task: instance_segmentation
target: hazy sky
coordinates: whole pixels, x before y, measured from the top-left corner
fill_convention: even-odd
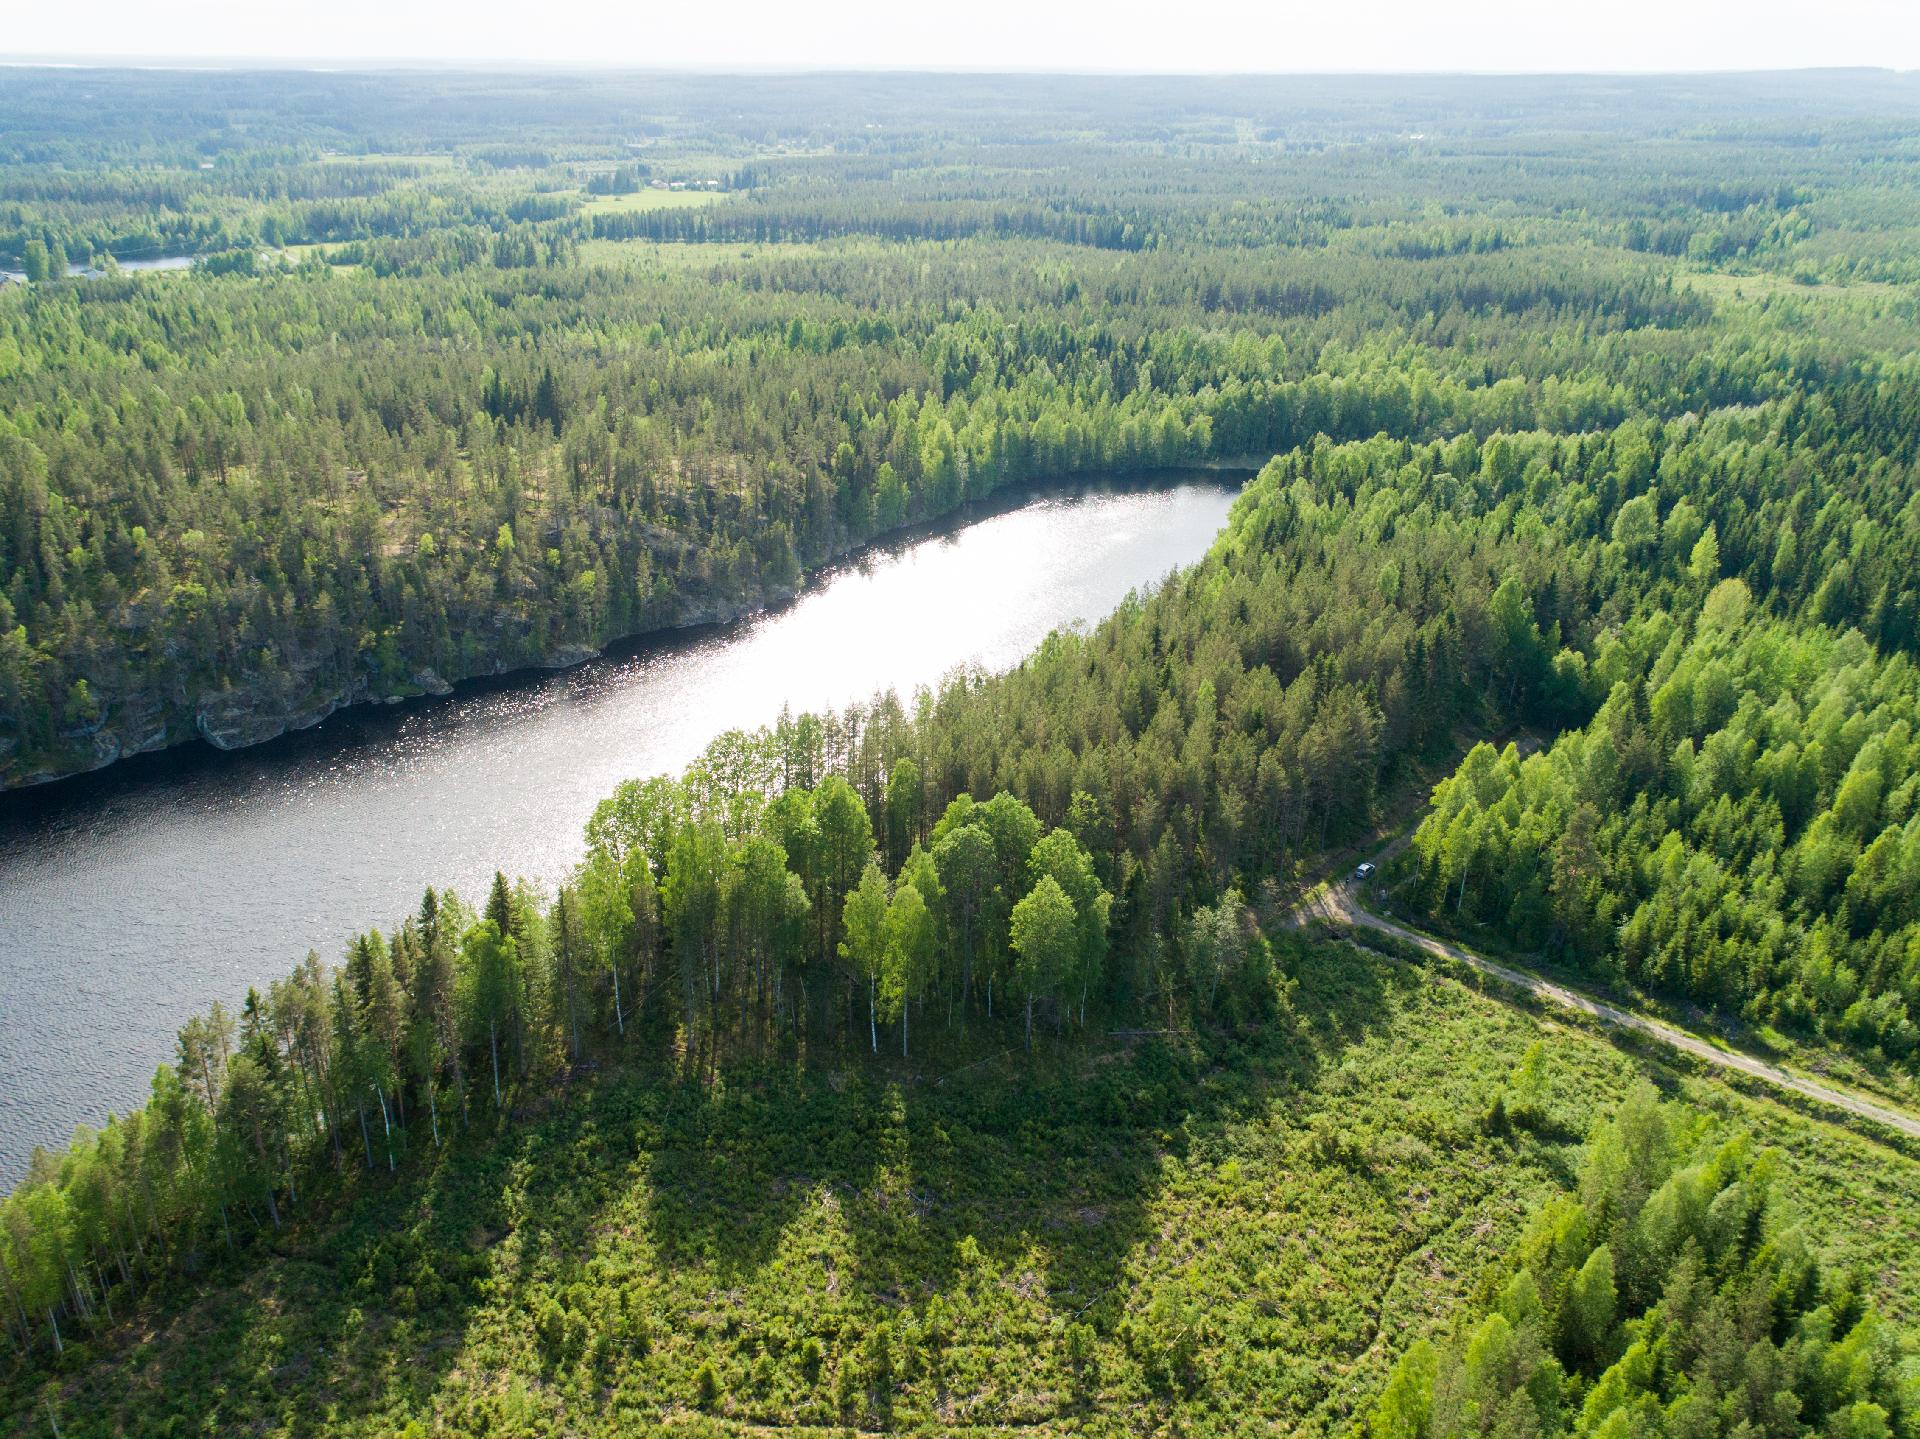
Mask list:
[[[303,0],[92,0],[70,5],[20,3],[0,28],[0,52],[10,56],[237,57],[289,59],[580,62],[634,66],[1261,71],[1342,70],[1665,70],[1860,65],[1920,68],[1920,0],[1151,0],[968,0],[935,6],[924,0]]]

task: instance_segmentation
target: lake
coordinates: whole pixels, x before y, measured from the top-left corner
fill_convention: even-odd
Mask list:
[[[144,259],[128,259],[115,261],[121,273],[166,272],[190,269],[195,262],[195,256],[163,256]],[[105,273],[82,263],[68,263],[68,278],[99,278]],[[0,282],[24,282],[26,278],[24,270],[0,269]]]
[[[835,708],[890,688],[906,694],[959,666],[1011,667],[1054,628],[1108,615],[1129,592],[1201,557],[1224,522],[1238,486],[1213,475],[1028,495],[891,544],[815,576],[793,603],[734,624],[660,638],[562,673],[538,673],[462,688],[445,700],[346,711],[313,730],[226,755],[200,746],[137,758],[90,776],[0,798],[0,1186],[19,1178],[34,1145],[63,1142],[77,1120],[95,1123],[144,1099],[154,1067],[172,1059],[177,1026],[217,999],[236,1009],[247,988],[283,976],[312,948],[333,960],[350,934],[403,919],[429,883],[478,898],[495,868],[553,886],[579,857],[582,827],[594,804],[624,778],[679,771],[720,731],[772,723],[780,711]]]

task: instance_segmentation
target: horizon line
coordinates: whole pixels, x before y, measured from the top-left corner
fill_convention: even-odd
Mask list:
[[[1644,79],[1709,77],[1714,78],[1872,74],[1894,77],[1920,77],[1920,69],[1869,63],[1781,66],[1605,68],[1499,67],[1485,68],[1386,68],[1309,67],[1290,69],[1160,69],[1119,66],[947,66],[914,62],[874,62],[860,65],[782,64],[711,60],[648,63],[584,58],[540,60],[470,57],[439,59],[418,56],[234,55],[177,54],[157,55],[83,54],[58,52],[43,54],[0,53],[0,69],[143,70],[181,73],[248,70],[286,70],[320,74],[374,71],[430,71],[484,73],[583,73],[705,77],[905,76],[924,75],[989,78],[1316,79],[1420,78],[1441,79],[1602,78]]]

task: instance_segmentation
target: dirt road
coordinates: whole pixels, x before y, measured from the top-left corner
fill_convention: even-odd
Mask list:
[[[1547,1001],[1618,1028],[1634,1031],[1718,1068],[1745,1075],[1920,1139],[1920,1117],[1793,1073],[1751,1055],[1719,1047],[1680,1028],[1589,997],[1537,976],[1499,963],[1460,946],[1421,933],[1365,909],[1352,880],[1332,881],[1299,908],[1302,919],[1321,919],[1337,926],[1367,928],[1468,966]],[[1382,863],[1401,841],[1377,858]]]

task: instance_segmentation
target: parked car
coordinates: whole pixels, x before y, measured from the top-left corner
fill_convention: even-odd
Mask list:
[[[1354,869],[1353,877],[1356,882],[1364,882],[1372,877],[1376,871],[1376,866],[1371,862],[1363,862]]]

